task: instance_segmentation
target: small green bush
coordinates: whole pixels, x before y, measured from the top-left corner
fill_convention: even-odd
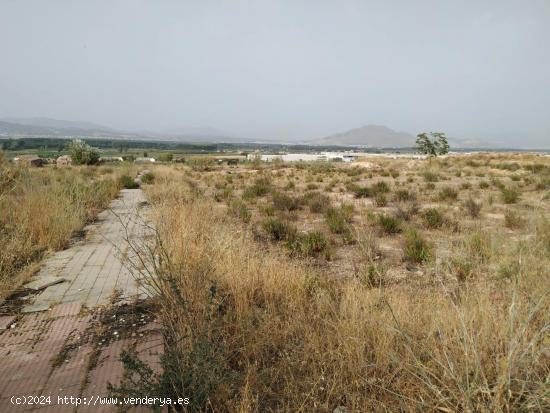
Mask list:
[[[282,193],[277,192],[273,194],[273,205],[275,209],[282,211],[293,211],[299,209],[299,201],[294,198]]]
[[[345,219],[341,211],[341,209],[332,207],[327,209],[325,217],[326,222],[329,229],[332,233],[341,234],[345,232],[347,228],[347,224]]]
[[[378,225],[379,225],[383,232],[390,235],[402,232],[401,223],[398,218],[383,214],[379,214],[377,218]]]
[[[127,175],[123,175],[119,178],[119,182],[122,187],[128,189],[135,189],[139,188],[139,184],[131,177]]]
[[[148,172],[141,176],[141,182],[144,184],[151,184],[154,182],[154,178],[155,178],[154,174],[150,172]]]
[[[427,228],[434,229],[440,228],[444,224],[445,220],[444,216],[438,209],[434,208],[428,208],[422,213],[422,217],[425,225]]]
[[[424,179],[427,182],[438,182],[439,180],[439,176],[435,173],[430,171],[426,171],[422,174]]]
[[[323,252],[327,250],[328,246],[328,242],[321,232],[317,231],[311,231],[301,238],[300,244],[300,248],[303,255],[308,256],[316,256]]]
[[[450,187],[446,186],[447,187],[442,188],[438,196],[441,201],[452,201],[457,199],[458,197],[458,192],[454,189]]]
[[[270,183],[267,179],[263,178],[258,178],[253,185],[245,189],[243,193],[243,198],[248,199],[258,197],[262,197],[266,195],[270,191],[271,187]]]
[[[488,182],[484,180],[483,180],[479,182],[479,188],[482,189],[486,189],[490,187],[488,186],[490,186]]]
[[[99,163],[100,156],[99,151],[89,145],[83,141],[79,139],[74,139],[68,144],[67,148],[71,157],[73,164],[78,165],[94,165]]]
[[[395,192],[395,198],[397,201],[401,201],[401,202],[414,200],[415,198],[414,194],[405,189],[400,189]]]
[[[356,185],[352,185],[354,186],[351,186],[351,190],[354,194],[356,198],[367,198],[371,196],[371,189],[368,187],[364,187]]]
[[[408,262],[419,264],[423,263],[429,259],[432,255],[431,248],[430,244],[413,228],[409,228],[405,233],[404,244],[404,248],[403,248],[405,260],[410,261]]]
[[[376,194],[382,194],[390,192],[390,189],[387,183],[383,181],[378,181],[380,182],[376,182],[371,188],[371,193]]]
[[[295,227],[289,223],[274,218],[264,221],[263,226],[264,229],[271,239],[275,241],[279,241],[284,240],[288,241],[294,239],[296,236],[297,231]]]
[[[510,188],[502,187],[501,189],[500,187],[502,201],[506,204],[513,204],[517,202],[519,198],[519,194],[517,190]]]

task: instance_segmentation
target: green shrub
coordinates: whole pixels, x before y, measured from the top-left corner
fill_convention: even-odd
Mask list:
[[[277,192],[273,194],[273,205],[277,210],[286,211],[293,211],[299,209],[299,204],[298,200],[285,194]]]
[[[119,182],[122,187],[128,189],[135,189],[139,188],[139,184],[131,177],[127,175],[123,175],[119,178]]]
[[[144,184],[152,184],[154,181],[154,174],[150,172],[147,172],[141,176],[141,182]]]
[[[415,202],[407,206],[397,205],[397,209],[395,214],[397,218],[407,221],[408,221],[418,213],[419,209],[418,205]]]
[[[439,176],[435,173],[430,171],[426,171],[422,174],[424,179],[427,182],[438,182],[439,178]]]
[[[322,233],[318,231],[312,231],[303,236],[300,241],[300,248],[303,255],[308,256],[317,256],[322,252],[326,251],[328,247],[328,243]]]
[[[98,163],[100,156],[98,151],[87,144],[83,141],[79,139],[74,139],[68,146],[68,150],[72,160],[73,164],[78,165],[94,165]]]
[[[483,180],[479,182],[479,188],[482,189],[486,189],[490,187],[488,186],[490,186],[488,182],[484,180]]]
[[[513,204],[517,202],[519,198],[519,194],[517,190],[510,188],[502,187],[501,189],[500,187],[502,201],[506,204]]]
[[[440,228],[444,224],[445,220],[444,216],[438,209],[434,208],[429,208],[422,212],[422,216],[424,223],[427,228],[433,229]]]
[[[512,171],[516,171],[522,167],[517,163],[515,162],[513,163],[502,163],[495,165],[495,168],[505,170]]]
[[[380,226],[383,232],[390,235],[402,232],[401,223],[398,218],[383,214],[379,214],[377,218],[378,225]]]
[[[288,240],[286,241],[292,240],[295,238],[297,231],[295,227],[289,223],[274,218],[264,221],[263,226],[264,229],[271,239],[275,241]]]
[[[327,224],[331,232],[334,233],[341,234],[345,232],[347,228],[347,224],[342,213],[340,209],[332,207],[326,210],[325,219]]]
[[[351,190],[354,194],[356,198],[366,198],[371,196],[371,189],[368,187],[366,187],[355,185],[351,186],[350,185]]]
[[[395,192],[395,198],[397,201],[401,201],[401,202],[414,200],[415,198],[414,194],[410,193],[408,190],[404,189],[400,189]]]
[[[419,264],[423,263],[429,259],[432,255],[431,251],[431,247],[429,243],[413,228],[409,228],[405,233],[404,242],[404,259],[412,263],[416,263]]]
[[[271,187],[270,183],[267,179],[263,178],[258,178],[253,185],[245,189],[243,193],[243,198],[248,199],[258,197],[262,197],[266,195],[270,191]]]
[[[458,196],[458,192],[454,189],[450,187],[446,186],[447,187],[442,188],[440,192],[439,193],[439,198],[442,202],[447,200],[451,201],[456,200]]]
[[[390,192],[390,189],[387,183],[383,181],[380,181],[376,183],[371,187],[371,193],[373,194],[377,194],[386,193]]]

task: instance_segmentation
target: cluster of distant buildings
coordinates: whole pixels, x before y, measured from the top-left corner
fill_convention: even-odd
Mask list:
[[[38,167],[50,164],[54,164],[58,166],[63,166],[72,165],[73,161],[70,155],[62,155],[56,158],[41,158],[35,155],[19,155],[12,159],[13,163],[20,165]],[[125,160],[120,156],[103,156],[99,159],[99,163],[111,163],[122,162]],[[153,158],[143,157],[134,158],[134,163],[155,163],[157,159]]]
[[[46,164],[55,164],[58,166],[63,166],[72,165],[73,161],[70,155],[63,155],[56,158],[43,158],[33,155],[21,155],[13,158],[13,162],[23,166],[36,167],[40,167]],[[115,163],[124,161],[123,157],[110,156],[99,158],[99,163]],[[156,162],[155,158],[143,157],[139,157],[134,160],[135,163],[154,163]]]
[[[306,162],[317,161],[332,161],[351,162],[356,161],[358,156],[356,154],[344,152],[324,152],[320,153],[298,153],[276,154],[268,154],[252,153],[247,155],[247,160],[252,161],[258,160],[266,162],[280,161],[285,162],[298,162],[302,161]]]

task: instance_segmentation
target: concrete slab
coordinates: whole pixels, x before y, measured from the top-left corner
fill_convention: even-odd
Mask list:
[[[53,285],[67,281],[64,278],[51,275],[46,275],[44,276],[39,276],[34,280],[24,285],[24,288],[30,289],[34,291],[38,291],[46,288]]]

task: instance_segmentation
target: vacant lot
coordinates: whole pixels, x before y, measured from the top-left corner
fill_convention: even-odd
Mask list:
[[[206,162],[189,166],[155,168],[155,184],[147,187],[158,234],[158,250],[143,255],[156,263],[163,308],[161,316],[167,339],[164,386],[176,395],[190,397],[196,409],[220,411],[331,411],[341,405],[349,411],[468,411],[472,412],[543,411],[550,409],[548,386],[550,378],[550,297],[550,158],[525,155],[493,155],[489,154],[422,161],[365,159],[355,165],[321,164],[214,166]]]
[[[338,411],[485,412],[548,411],[550,372],[550,157],[486,154],[427,160],[362,159],[357,163],[262,164],[216,165],[205,157],[182,164],[153,165],[142,186],[152,206],[150,215],[157,234],[153,248],[134,251],[141,255],[133,271],[155,273],[152,285],[160,297],[157,316],[163,327],[165,346],[162,375],[157,376],[130,356],[125,366],[138,375],[128,375],[116,394],[190,398],[193,411],[263,412],[268,411]],[[4,162],[0,166],[0,279],[4,293],[25,278],[25,270],[49,250],[62,248],[124,186],[133,185],[134,170],[126,164],[113,167],[17,168]]]

